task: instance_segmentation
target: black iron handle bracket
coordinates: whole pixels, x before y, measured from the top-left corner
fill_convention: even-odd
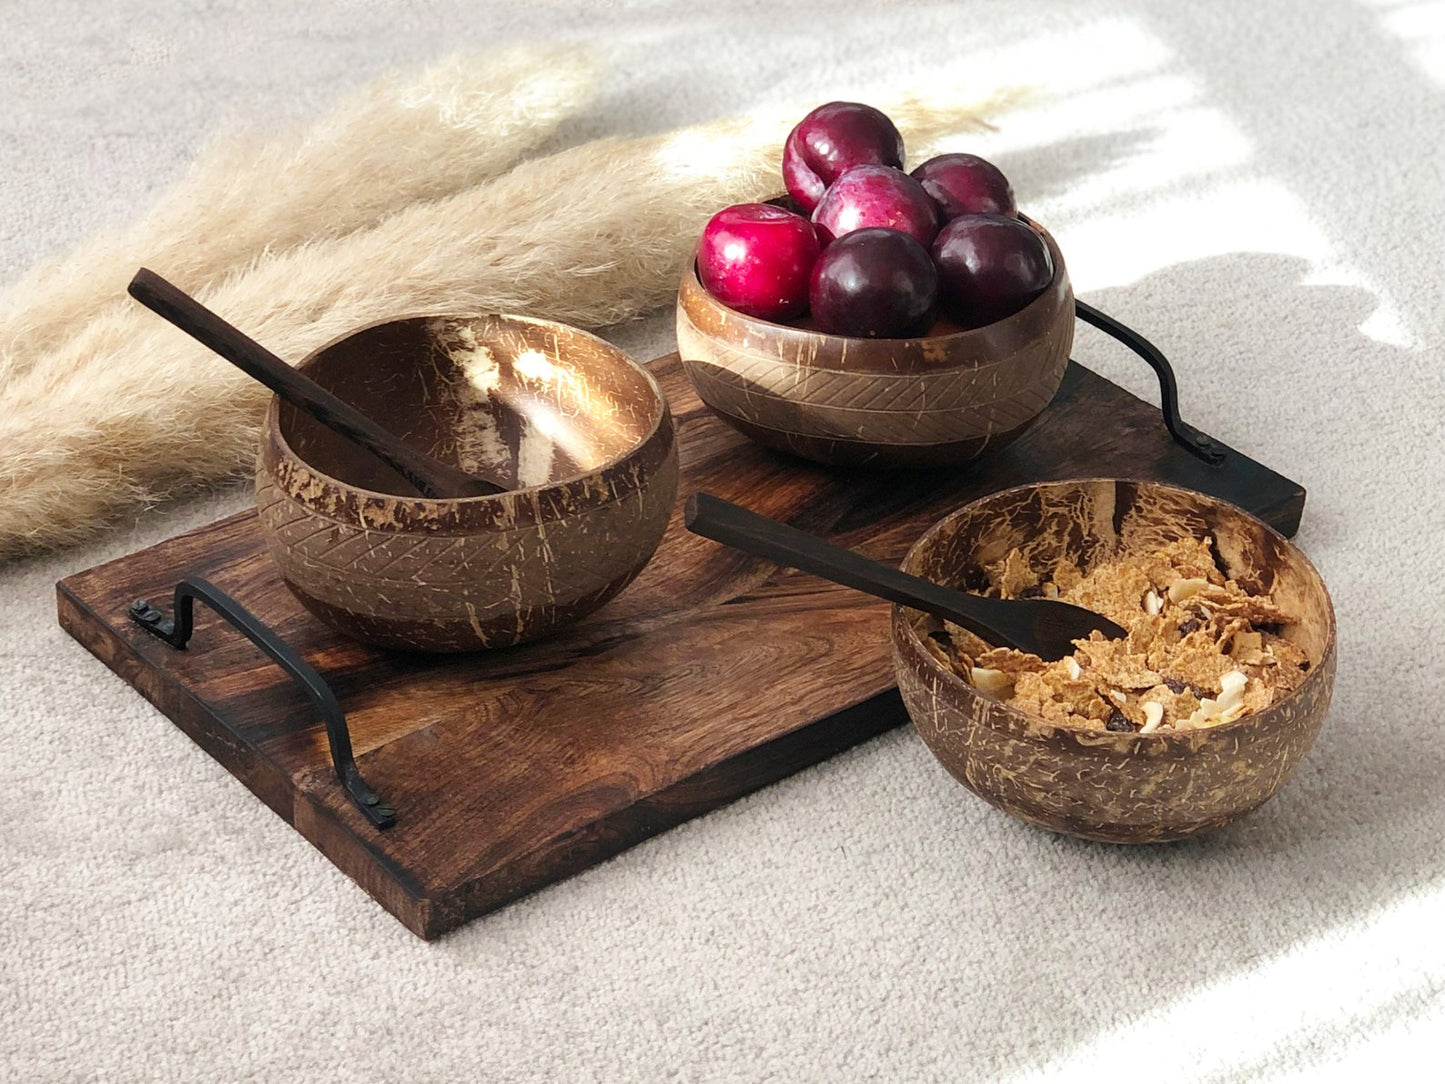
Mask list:
[[[1077,317],[1114,338],[1143,358],[1155,372],[1160,385],[1160,407],[1165,424],[1173,439],[1193,455],[1210,465],[1221,466],[1227,457],[1224,448],[1212,439],[1183,421],[1179,411],[1177,382],[1171,366],[1161,351],[1137,332],[1076,298],[1075,303]]]
[[[194,602],[199,599],[217,612],[283,669],[314,703],[324,721],[334,769],[347,794],[375,828],[384,829],[396,824],[395,808],[385,801],[362,779],[355,762],[346,718],[334,694],[315,669],[250,611],[215,585],[199,577],[187,577],[176,584],[172,619],[141,598],[131,603],[128,613],[137,624],[174,648],[184,651],[194,631]]]

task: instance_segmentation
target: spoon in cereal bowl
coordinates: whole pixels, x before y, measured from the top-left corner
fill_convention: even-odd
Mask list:
[[[1052,662],[1072,653],[1076,639],[1086,639],[1096,630],[1110,640],[1126,636],[1126,630],[1101,615],[1075,605],[1046,599],[998,599],[955,590],[900,571],[702,491],[688,497],[685,514],[686,527],[692,532],[740,550],[954,622],[995,645],[1009,647]]]

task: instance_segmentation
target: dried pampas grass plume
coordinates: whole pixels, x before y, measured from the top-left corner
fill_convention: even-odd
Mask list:
[[[709,124],[659,136],[600,140],[526,162],[500,178],[437,201],[408,207],[373,228],[272,256],[207,290],[158,260],[153,267],[290,361],[359,326],[413,312],[517,311],[597,328],[668,304],[703,224],[719,206],[768,196],[780,188],[778,166],[783,138],[805,105],[742,120]],[[107,311],[6,391],[0,422],[0,556],[72,542],[122,512],[251,467],[266,392],[150,313],[134,307]],[[909,99],[882,103],[913,147],[980,124],[980,105],[937,105]]]
[[[581,46],[519,45],[486,53],[449,56],[417,76],[387,75],[350,97],[315,125],[262,139],[239,134],[214,141],[185,176],[142,219],[125,229],[104,233],[58,261],[38,267],[0,297],[0,384],[31,367],[40,353],[54,349],[108,305],[125,304],[125,287],[139,262],[161,266],[195,292],[206,290],[253,259],[370,227],[413,202],[441,199],[501,174],[539,149],[563,121],[586,105],[599,72],[598,61]]]

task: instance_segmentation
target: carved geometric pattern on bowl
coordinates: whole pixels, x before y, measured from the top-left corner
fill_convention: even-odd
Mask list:
[[[956,369],[924,374],[868,372],[857,373],[804,369],[771,357],[721,349],[714,359],[689,360],[688,364],[734,383],[746,384],[784,399],[855,406],[864,396],[870,409],[904,411],[951,407],[1006,398],[1062,369],[1063,351],[1044,360],[1012,358],[970,369]]]
[[[874,406],[875,389],[868,387],[843,388],[854,393],[864,406],[815,398],[803,404],[792,399],[781,400],[753,388],[741,387],[715,369],[695,368],[691,373],[702,397],[718,410],[776,429],[783,416],[791,418],[801,433],[854,438],[865,432],[868,440],[893,443],[940,443],[1007,431],[1029,421],[1048,405],[1056,391],[1057,381],[1046,377],[1029,387],[1014,390],[1006,398],[910,411],[895,411]]]

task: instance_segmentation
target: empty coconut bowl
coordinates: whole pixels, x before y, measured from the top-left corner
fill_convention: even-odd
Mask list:
[[[1250,592],[1268,591],[1292,620],[1279,631],[1308,656],[1308,672],[1302,684],[1264,710],[1212,728],[1117,733],[1069,728],[1017,710],[975,688],[931,653],[923,642],[931,620],[916,611],[894,607],[892,625],[894,661],[902,698],[921,737],[949,772],[973,792],[1004,811],[1055,832],[1106,842],[1141,843],[1183,838],[1236,820],[1274,795],[1312,744],[1324,719],[1332,690],[1336,657],[1335,620],[1327,590],[1313,566],[1292,543],[1243,510],[1216,498],[1166,485],[1107,480],[1089,480],[1024,486],[984,497],[938,523],[915,544],[902,564],[906,571],[953,586],[982,589],[984,567],[1018,546],[1036,569],[1067,557],[1086,568],[1114,554],[1149,551],[1181,537],[1214,538],[1222,571]]]
[[[1040,228],[1053,260],[1054,277],[1041,295],[1014,315],[979,329],[943,332],[912,339],[852,338],[766,321],[737,312],[708,295],[691,264],[681,283],[676,312],[678,348],[685,369],[703,403],[738,430],[765,445],[825,463],[845,465],[918,466],[960,464],[1003,445],[1024,431],[1051,401],[1063,377],[1073,340],[1074,302],[1064,259],[1052,237]]]
[[[392,649],[453,652],[502,647],[538,637],[583,617],[617,594],[647,563],[663,534],[675,500],[679,465],[673,424],[662,392],[647,370],[601,339],[563,325],[513,315],[410,317],[363,328],[318,350],[299,365],[307,375],[396,434],[437,459],[503,483],[507,493],[458,499],[427,499],[389,467],[286,403],[274,399],[267,414],[257,470],[258,514],[267,545],[288,587],[310,611],[349,636]]]

